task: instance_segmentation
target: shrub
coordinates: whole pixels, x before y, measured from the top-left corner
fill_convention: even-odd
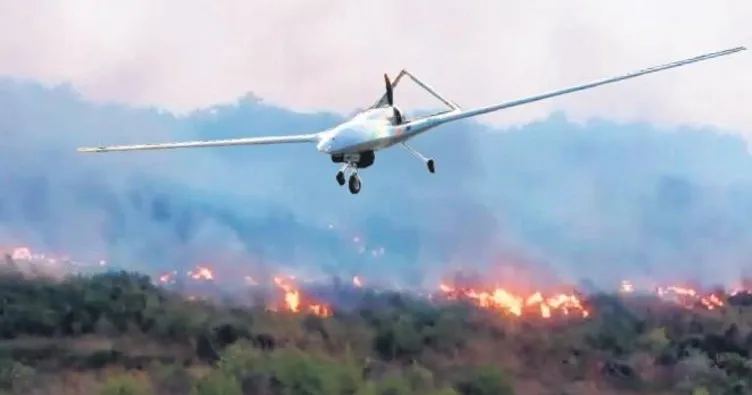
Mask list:
[[[192,390],[190,395],[243,395],[242,387],[236,378],[229,375],[219,370],[214,370],[200,379],[198,381]]]
[[[472,369],[468,372],[456,382],[455,387],[460,394],[465,395],[513,395],[514,391],[508,382],[506,378],[499,368],[494,366],[483,366]]]
[[[103,386],[99,392],[99,395],[152,395],[154,392],[149,381],[144,378],[137,377],[131,374],[125,373],[108,376]]]

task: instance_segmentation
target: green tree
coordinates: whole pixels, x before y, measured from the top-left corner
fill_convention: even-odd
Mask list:
[[[374,341],[374,348],[381,357],[388,360],[395,359],[410,359],[417,358],[420,354],[423,348],[424,343],[422,335],[418,332],[413,318],[407,314],[401,314],[395,322],[381,326],[378,331]]]
[[[315,357],[308,355],[297,349],[280,349],[271,354],[269,361],[269,372],[278,384],[279,394],[284,395],[334,395],[354,393],[362,384],[359,368],[340,363],[321,357]]]
[[[253,370],[259,368],[263,363],[265,356],[261,351],[255,348],[250,344],[246,342],[238,342],[224,349],[220,359],[217,363],[217,367],[224,372],[231,375],[237,376],[241,375],[244,371]]]

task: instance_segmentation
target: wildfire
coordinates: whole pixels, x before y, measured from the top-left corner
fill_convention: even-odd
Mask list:
[[[724,303],[719,296],[711,293],[704,295],[692,288],[677,286],[667,286],[665,287],[658,287],[656,291],[657,295],[663,299],[670,300],[687,307],[693,307],[699,304],[709,310],[724,306]]]
[[[590,311],[578,296],[572,293],[555,293],[539,291],[527,292],[518,292],[517,288],[466,286],[450,285],[445,283],[439,285],[439,292],[428,296],[432,299],[437,296],[445,299],[463,299],[471,301],[477,306],[498,311],[513,316],[522,316],[535,315],[546,319],[558,316],[589,317]],[[655,287],[647,287],[644,281],[633,282],[629,280],[622,280],[618,288],[619,293],[630,294],[638,292],[655,296],[668,303],[672,303],[687,308],[696,308],[708,310],[716,310],[728,304],[730,299],[738,295],[752,295],[752,282],[744,283],[730,291],[719,291],[710,292],[684,285],[665,284]],[[297,285],[293,277],[276,276],[271,279],[273,285],[281,291],[280,300],[269,308],[329,317],[332,313],[331,307],[311,300]],[[64,255],[42,254],[24,246],[0,248],[0,257],[7,255],[11,260],[30,264],[49,263],[76,263]],[[165,285],[174,283],[182,276],[199,282],[215,282],[218,276],[213,269],[206,265],[201,265],[188,272],[171,271],[162,273],[155,278],[156,282]],[[237,277],[247,286],[253,287],[267,285],[271,283],[260,277],[246,275]],[[351,280],[352,287],[363,288],[367,282],[362,276],[355,276]],[[362,237],[355,235],[351,240],[356,246],[365,251],[366,243]],[[383,246],[370,250],[372,255],[379,256],[385,253]],[[107,265],[103,259],[99,264]]]
[[[190,277],[196,280],[214,280],[215,276],[213,271],[209,268],[205,266],[198,266],[193,270],[187,273]]]
[[[651,292],[664,301],[671,302],[687,308],[694,308],[699,306],[708,310],[712,310],[725,306],[724,300],[726,296],[717,292],[703,292],[697,289],[691,287],[675,285],[666,285],[664,286],[659,286]],[[620,292],[625,293],[635,293],[635,288],[629,281],[625,280],[621,282]],[[744,290],[738,290],[728,294],[733,297],[736,293],[743,292],[747,292]]]
[[[580,317],[587,318],[591,313],[580,298],[572,293],[546,293],[539,291],[528,293],[514,292],[507,288],[497,287],[460,287],[442,283],[439,287],[438,295],[448,299],[464,299],[472,302],[479,307],[496,310],[515,317],[534,315],[547,319],[557,316]],[[673,303],[686,308],[700,308],[712,311],[727,305],[727,298],[742,294],[752,294],[752,286],[739,287],[730,293],[716,292],[704,292],[692,287],[675,285],[663,285],[651,289],[639,286],[628,280],[622,280],[617,291],[626,294],[641,292],[654,295],[666,302]],[[326,317],[332,314],[331,308],[326,305],[309,301],[297,286],[294,277],[275,276],[273,280],[274,285],[282,291],[281,301],[269,309],[312,314]],[[216,277],[214,271],[206,266],[199,266],[187,273],[188,277],[200,281],[213,281]],[[158,281],[164,285],[174,282],[178,272],[174,271],[161,274]],[[365,282],[361,276],[353,276],[351,282],[353,287],[362,288]],[[249,286],[255,286],[260,284],[254,277],[244,276],[244,283]],[[433,299],[436,295],[428,297]]]
[[[526,295],[514,293],[499,287],[489,290],[461,289],[442,283],[439,288],[444,295],[451,299],[463,298],[471,300],[480,307],[495,309],[516,316],[520,316],[534,309],[543,318],[551,318],[555,311],[565,316],[576,315],[586,317],[590,314],[576,295],[563,293],[546,296],[539,291]]]
[[[284,308],[289,311],[297,313],[300,312],[307,312],[312,314],[326,317],[331,315],[331,310],[328,306],[321,304],[309,303],[306,301],[301,301],[301,293],[294,283],[294,278],[283,279],[282,277],[274,277],[274,284],[283,291]]]
[[[158,281],[159,283],[164,284],[168,284],[174,281],[175,276],[177,273],[177,271],[171,271],[173,272],[164,273],[159,276]]]

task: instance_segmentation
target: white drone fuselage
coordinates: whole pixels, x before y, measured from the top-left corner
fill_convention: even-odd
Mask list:
[[[367,110],[358,114],[353,118],[317,135],[317,151],[328,154],[355,154],[366,151],[376,151],[390,147],[396,144],[404,142],[437,126],[441,123],[439,119],[433,118],[427,118],[395,125],[392,107],[383,107]]]
[[[521,99],[468,110],[463,110],[453,102],[440,95],[432,88],[405,69],[398,74],[393,84],[385,74],[386,93],[373,105],[346,121],[319,133],[294,135],[250,137],[220,140],[182,142],[172,143],[105,146],[89,148],[80,148],[78,152],[101,152],[155,150],[208,147],[259,145],[295,143],[315,143],[318,151],[330,155],[333,162],[342,164],[342,168],[337,172],[336,179],[339,185],[344,185],[347,172],[349,175],[349,191],[354,194],[360,192],[361,182],[357,171],[374,165],[375,152],[399,144],[408,150],[411,154],[425,163],[430,173],[435,173],[434,161],[426,157],[408,145],[406,141],[440,125],[457,120],[469,118],[501,110],[614,83],[657,72],[728,55],[746,50],[745,46],[730,49],[714,52],[580,85]],[[393,90],[401,79],[405,75],[448,107],[447,111],[411,120],[406,119],[403,114],[394,104]]]

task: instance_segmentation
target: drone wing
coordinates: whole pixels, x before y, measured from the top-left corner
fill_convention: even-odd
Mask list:
[[[476,116],[547,99],[593,88],[661,71],[686,65],[728,55],[746,50],[745,46],[706,54],[687,59],[648,68],[622,75],[593,82],[564,89],[526,98],[504,103],[495,104],[488,106],[470,110],[445,114],[437,117],[437,122],[442,123]]]
[[[318,139],[318,134],[309,134],[305,135],[269,136],[218,140],[198,141],[155,144],[121,145],[93,147],[80,148],[76,151],[84,153],[96,153],[122,151],[155,150],[187,148],[215,147],[250,145],[283,144],[290,143],[303,143],[316,142]]]

